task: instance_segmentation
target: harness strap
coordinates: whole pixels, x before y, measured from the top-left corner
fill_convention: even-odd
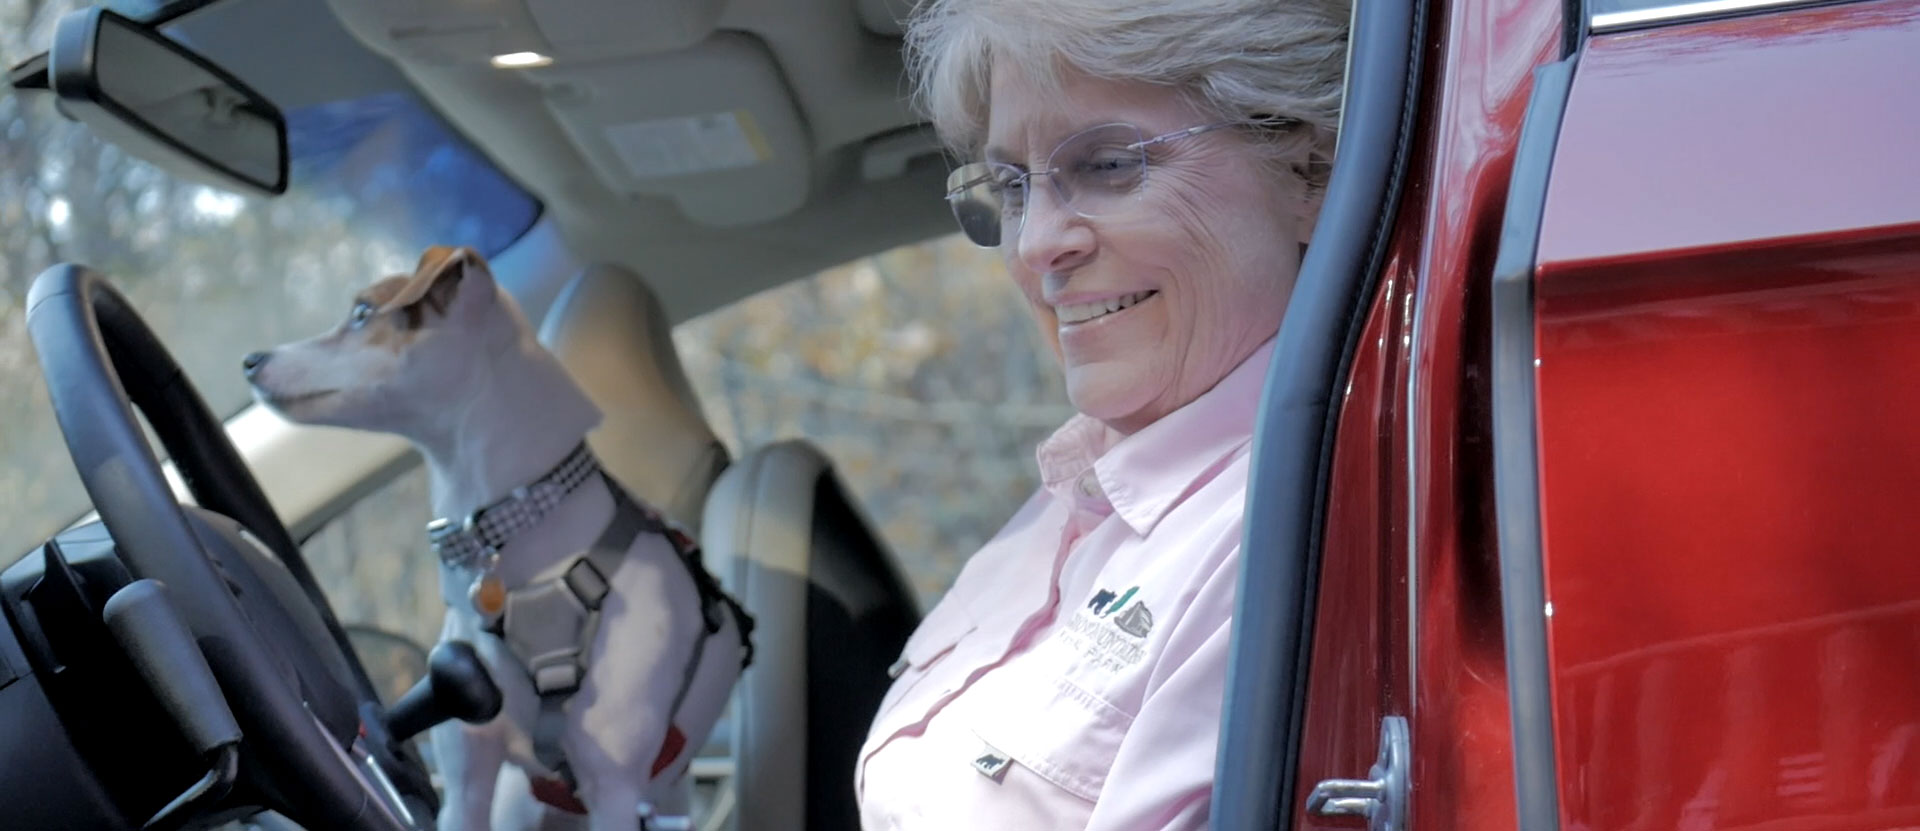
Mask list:
[[[642,532],[657,529],[657,523],[616,484],[602,472],[602,476],[614,498],[614,514],[598,539],[568,570],[562,578],[591,613],[597,613],[611,587],[611,578],[620,566],[629,548]],[[561,743],[565,730],[565,703],[579,687],[577,677],[574,683],[540,693],[539,709],[532,730],[534,757],[544,766],[556,772],[570,791],[577,790],[578,784],[567,763]]]
[[[693,539],[671,524],[659,519],[664,535],[689,573],[701,598],[703,616],[708,636],[718,633],[725,624],[720,614],[723,607],[734,619],[742,649],[742,670],[751,665],[754,657],[754,646],[751,637],[757,622],[736,599],[722,588],[715,577],[705,568],[700,548]],[[698,658],[688,672],[689,680],[698,664]],[[703,643],[697,649],[705,648]]]
[[[734,618],[743,649],[742,669],[751,664],[754,649],[750,636],[756,622],[735,599],[725,592],[703,565],[697,544],[658,514],[635,502],[621,486],[603,471],[601,476],[614,500],[615,514],[597,541],[569,568],[562,578],[591,613],[597,613],[610,590],[611,578],[621,566],[634,540],[643,532],[662,533],[694,583],[700,598],[705,633],[696,640],[694,653],[685,668],[669,712],[667,735],[651,769],[656,776],[684,751],[687,739],[674,722],[702,662],[707,640],[723,628],[722,608]],[[570,792],[577,791],[578,783],[566,761],[561,742],[566,725],[564,705],[578,687],[576,683],[540,693],[539,709],[532,730],[534,755],[542,765],[555,772]]]

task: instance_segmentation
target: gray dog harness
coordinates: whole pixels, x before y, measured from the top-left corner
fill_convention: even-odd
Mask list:
[[[443,518],[428,525],[428,536],[443,563],[475,576],[468,596],[490,632],[499,637],[527,670],[541,702],[532,733],[534,755],[565,785],[564,803],[536,790],[536,795],[563,808],[577,809],[577,785],[561,745],[565,724],[564,706],[583,681],[602,606],[617,572],[638,535],[657,532],[667,539],[699,591],[704,626],[670,708],[667,737],[651,771],[656,776],[684,752],[686,739],[674,722],[702,659],[707,639],[724,628],[723,613],[733,615],[744,649],[743,667],[751,663],[753,618],[706,571],[695,542],[657,513],[637,503],[604,472],[584,442],[547,475],[476,512],[457,525]],[[500,551],[515,534],[535,525],[580,486],[596,478],[605,482],[614,502],[614,516],[590,548],[574,556],[560,575],[509,589],[494,573]]]

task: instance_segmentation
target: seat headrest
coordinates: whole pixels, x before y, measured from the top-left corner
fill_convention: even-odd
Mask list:
[[[539,339],[554,353],[604,415],[601,425],[587,437],[605,467],[635,494],[697,533],[707,492],[728,461],[728,453],[707,422],[677,354],[664,307],[638,274],[614,264],[596,264],[587,267],[559,293],[540,328]]]

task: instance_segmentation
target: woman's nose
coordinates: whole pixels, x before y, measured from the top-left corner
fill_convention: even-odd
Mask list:
[[[1093,254],[1095,240],[1091,225],[1060,198],[1056,189],[1049,186],[1032,187],[1013,245],[1023,265],[1037,273],[1067,271],[1083,263]]]

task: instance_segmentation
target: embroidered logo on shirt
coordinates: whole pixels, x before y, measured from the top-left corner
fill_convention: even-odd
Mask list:
[[[1123,594],[1116,597],[1113,591],[1105,589],[1098,591],[1087,606],[1098,616],[1104,617],[1120,610],[1138,591],[1138,586],[1129,589]]]
[[[1145,657],[1145,641],[1153,626],[1153,616],[1143,601],[1134,599],[1139,592],[1139,587],[1135,586],[1118,593],[1109,589],[1100,589],[1090,599],[1084,608],[1064,621],[1057,633],[1059,639],[1094,664],[1113,670],[1120,670],[1140,663]]]
[[[1115,619],[1115,625],[1121,630],[1136,637],[1145,638],[1149,633],[1153,624],[1153,617],[1143,602],[1135,602],[1128,610]]]
[[[973,761],[972,765],[977,772],[997,782],[1002,781],[1005,773],[1012,763],[1009,757],[989,745],[983,745],[983,749],[980,755]]]

